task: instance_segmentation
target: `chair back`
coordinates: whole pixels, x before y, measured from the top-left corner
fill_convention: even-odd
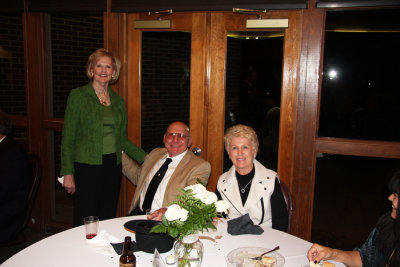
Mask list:
[[[27,205],[26,214],[22,229],[25,229],[28,225],[31,218],[31,216],[34,205],[38,190],[42,177],[42,167],[40,159],[37,155],[33,154],[29,154],[30,171],[32,179],[32,182],[29,191],[27,201]]]
[[[197,156],[201,156],[201,152],[202,152],[201,148],[197,147],[194,147],[192,150],[193,154],[195,154]]]
[[[291,194],[288,188],[284,182],[282,181],[280,181],[280,185],[282,193],[284,197],[286,203],[288,215],[289,216],[288,227],[288,228],[286,232],[290,232],[291,221],[292,211],[292,199]]]
[[[21,229],[16,238],[12,240],[3,242],[0,243],[0,247],[15,247],[17,253],[19,250],[17,246],[24,243],[26,244],[26,240],[24,230],[28,227],[35,201],[38,190],[42,177],[42,168],[40,159],[37,155],[29,154],[28,156],[30,167],[31,184],[28,193],[27,203],[25,216],[23,224]]]

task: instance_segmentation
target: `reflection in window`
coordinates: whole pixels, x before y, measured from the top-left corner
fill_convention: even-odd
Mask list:
[[[55,15],[51,15],[51,49],[52,69],[53,105],[53,116],[57,118],[63,118],[65,111],[67,99],[70,91],[75,88],[87,84],[89,80],[86,75],[85,69],[89,55],[97,49],[103,47],[103,17],[96,15],[82,15],[59,14]]]
[[[20,14],[15,16],[7,15],[8,16],[1,15],[0,18],[0,108],[9,115],[26,115],[26,103],[25,82],[24,53],[22,25],[22,18]]]
[[[321,97],[319,133],[320,136],[391,141],[400,141],[400,125],[398,121],[400,114],[400,90],[398,90],[398,76],[400,72],[400,53],[399,49],[400,45],[400,9],[381,10],[333,11],[327,12],[326,23],[323,73]]]
[[[311,242],[317,242],[332,247],[348,250],[358,247],[366,240],[370,232],[374,227],[379,217],[384,213],[391,210],[391,203],[388,199],[389,193],[387,186],[391,173],[395,168],[400,168],[400,159],[394,159],[333,155],[324,154],[317,159],[314,194],[314,203]]]
[[[282,68],[283,54],[283,32],[233,32],[228,35],[226,87],[225,129],[236,124],[243,124],[251,126],[257,133],[260,145],[257,159],[268,168],[275,170],[277,169],[279,134],[280,108]],[[227,171],[232,164],[229,159],[225,150],[224,161],[224,171]]]
[[[191,34],[186,32],[143,32],[142,39],[142,97],[141,101],[142,105],[141,136],[142,140],[141,147],[148,152],[157,147],[163,146],[163,136],[168,125],[174,121],[182,121],[189,125],[190,99],[190,66],[191,44]]]

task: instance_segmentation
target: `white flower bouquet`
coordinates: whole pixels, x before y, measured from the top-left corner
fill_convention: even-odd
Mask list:
[[[178,196],[176,200],[172,202],[165,213],[162,218],[162,223],[153,227],[150,232],[157,233],[167,233],[171,236],[180,240],[185,236],[211,229],[216,229],[213,223],[213,219],[217,217],[221,217],[223,213],[227,213],[229,206],[227,202],[222,200],[218,201],[216,194],[207,190],[202,184],[194,184],[186,187],[180,190],[182,194]]]

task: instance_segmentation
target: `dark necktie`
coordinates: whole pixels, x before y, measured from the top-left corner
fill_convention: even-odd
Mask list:
[[[151,207],[155,194],[160,183],[165,175],[166,172],[168,168],[168,166],[172,161],[172,159],[168,158],[167,158],[163,165],[160,168],[155,174],[152,179],[148,187],[143,204],[142,205],[142,209],[144,212],[148,209],[151,209]]]

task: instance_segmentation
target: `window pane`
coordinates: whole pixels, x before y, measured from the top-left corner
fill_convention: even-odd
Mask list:
[[[49,23],[50,40],[51,44],[48,44],[51,48],[48,55],[51,60],[49,66],[50,83],[52,95],[47,98],[52,102],[48,103],[49,109],[49,117],[63,118],[69,93],[74,88],[87,84],[89,80],[86,76],[85,68],[89,55],[98,48],[103,47],[103,17],[98,15],[83,15],[57,14],[50,16]],[[49,136],[53,148],[51,152],[54,161],[51,170],[54,171],[50,180],[51,192],[51,216],[52,220],[63,223],[72,223],[73,213],[73,201],[71,197],[56,179],[60,171],[60,160],[61,132],[51,132]]]
[[[324,154],[317,159],[315,183],[314,196],[314,203],[311,241],[315,242],[339,249],[351,250],[356,247],[360,247],[374,227],[380,216],[386,212],[391,210],[391,203],[388,199],[389,193],[387,186],[391,173],[394,168],[400,168],[400,160],[380,158],[333,155]]]
[[[142,140],[141,147],[148,152],[157,147],[163,147],[163,136],[168,125],[174,121],[182,121],[189,125],[190,101],[190,66],[191,44],[191,34],[186,32],[143,32],[142,37],[142,110],[141,133]]]
[[[52,69],[53,103],[49,103],[50,107],[53,106],[53,116],[57,118],[63,118],[69,92],[75,88],[87,84],[89,80],[86,75],[85,67],[90,54],[97,49],[103,47],[103,17],[96,15],[71,15],[64,14],[60,15],[51,15],[51,47]]]
[[[279,134],[280,108],[283,51],[283,32],[278,32],[232,32],[228,34],[227,51],[226,98],[225,107],[225,129],[236,124],[242,124],[250,126],[256,131],[259,142],[259,148],[257,159],[266,167],[276,171],[277,169]],[[224,171],[227,171],[232,164],[225,150],[224,159]]]
[[[28,141],[27,130],[24,128],[16,128],[14,125],[12,135],[14,139],[15,140],[24,148],[27,153],[28,151]]]
[[[53,151],[54,155],[50,158],[54,158],[54,176],[53,174],[54,179],[50,179],[51,189],[51,198],[55,201],[51,201],[51,217],[54,221],[73,224],[73,197],[69,194],[55,178],[59,176],[61,165],[60,152],[61,154],[61,140],[62,136],[61,132],[53,132],[53,130],[50,134],[53,146]]]
[[[21,15],[17,15],[13,16],[0,16],[0,107],[2,110],[10,115],[26,115],[26,105],[25,82],[24,55],[22,24],[22,19]]]
[[[397,78],[400,72],[400,49],[400,19],[400,9],[382,10],[333,11],[327,12],[324,55],[324,61],[322,85],[319,132],[319,136],[392,141],[400,141],[400,125],[398,121],[400,114],[400,106],[398,102],[400,95]]]

